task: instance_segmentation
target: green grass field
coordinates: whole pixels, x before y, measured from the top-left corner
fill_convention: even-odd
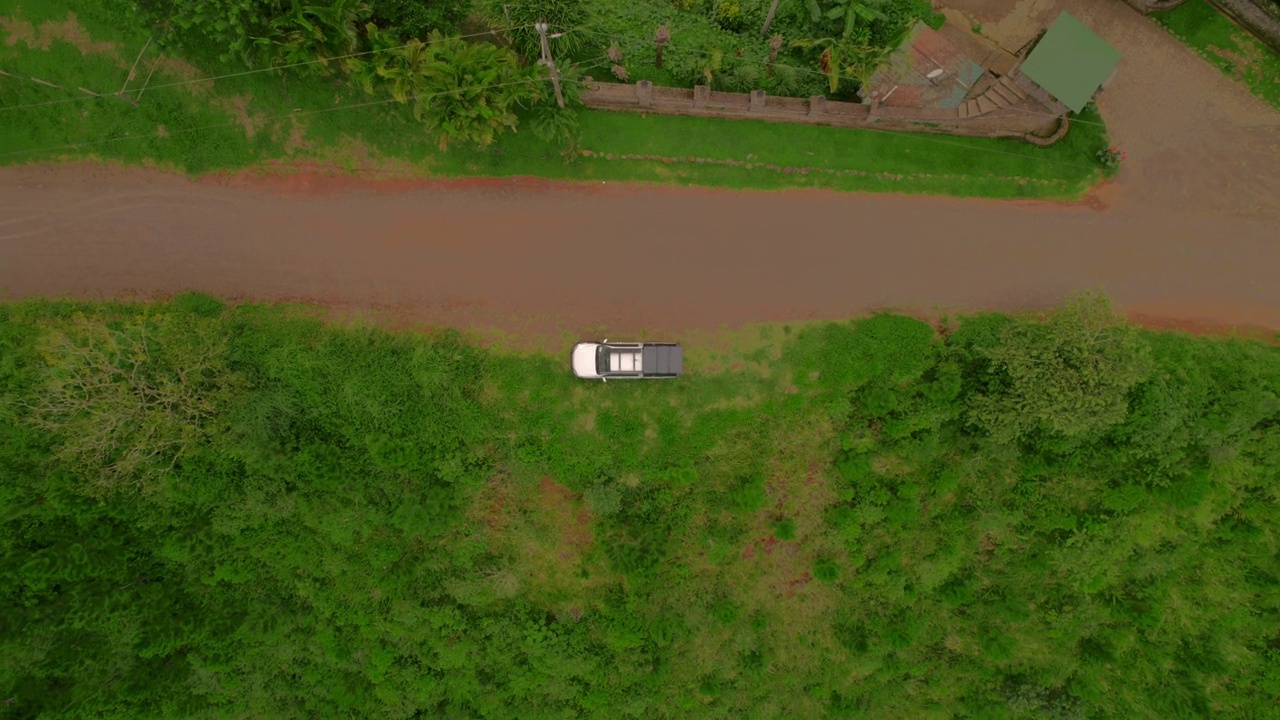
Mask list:
[[[852,322],[753,327],[688,341],[687,374],[673,381],[598,384],[572,379],[562,353],[520,355],[481,349],[453,333],[390,334],[372,327],[323,325],[307,308],[238,305],[189,294],[147,305],[34,302],[0,305],[0,687],[12,717],[773,718],[1267,718],[1280,698],[1280,512],[1280,347],[1138,331],[1071,307],[1042,324],[993,314],[945,322],[945,333],[914,319],[886,314]],[[1031,417],[1012,442],[996,437]]]
[[[1254,95],[1280,111],[1280,56],[1240,27],[1204,0],[1191,0],[1170,11],[1151,16],[1172,34],[1191,47],[1203,58],[1237,81],[1243,83]]]
[[[808,175],[734,166],[586,158],[566,164],[559,149],[542,142],[527,130],[506,136],[493,148],[439,151],[404,108],[323,79],[287,81],[260,72],[181,86],[175,83],[244,72],[243,67],[221,63],[212,48],[186,47],[181,61],[170,58],[156,66],[156,44],[146,51],[128,88],[135,94],[146,87],[136,107],[114,97],[150,35],[117,12],[56,0],[40,3],[37,10],[11,0],[0,0],[0,69],[11,75],[0,77],[0,164],[89,157],[106,161],[156,165],[192,173],[249,168],[271,161],[318,161],[351,168],[380,164],[438,177],[528,175],[582,181],[631,181],[761,189],[804,187],[996,197],[1077,198],[1103,176],[1093,154],[1106,145],[1105,128],[1091,109],[1054,148],[1040,149],[1018,142],[800,126],[746,121],[721,121],[584,111],[582,147],[600,155],[649,154],[671,157],[691,156],[811,169]],[[107,96],[92,99],[78,89],[82,87]],[[32,77],[61,86],[59,90],[31,81]],[[66,22],[74,7],[75,23]]]

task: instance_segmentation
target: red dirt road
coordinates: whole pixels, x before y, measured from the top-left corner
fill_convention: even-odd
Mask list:
[[[44,294],[99,297],[200,290],[231,298],[316,300],[339,308],[388,308],[404,319],[468,328],[496,327],[514,331],[630,334],[710,329],[726,324],[846,317],[873,309],[1033,309],[1057,304],[1070,290],[1103,289],[1123,308],[1155,322],[1167,317],[1280,329],[1280,231],[1272,213],[1216,215],[1121,202],[1114,208],[806,192],[766,194],[551,185],[539,182],[468,186],[393,181],[392,192],[373,192],[380,184],[304,175],[263,185],[192,180],[148,170],[73,165],[0,170],[0,294],[11,299]]]
[[[52,294],[97,297],[199,290],[234,298],[317,300],[342,310],[387,309],[398,318],[468,328],[494,327],[521,333],[592,335],[678,334],[730,324],[845,317],[884,307],[931,314],[937,309],[1033,310],[1057,304],[1067,292],[1100,288],[1141,323],[1203,331],[1226,325],[1280,330],[1280,116],[1141,15],[1115,0],[947,0],[1003,33],[1032,32],[1068,8],[1124,53],[1116,79],[1098,98],[1110,132],[1129,158],[1117,181],[1080,206],[814,192],[742,193],[604,186],[559,186],[538,181],[448,183],[327,179],[310,172],[265,182],[243,179],[194,181],[153,171],[84,165],[0,169],[0,299]]]
[[[518,332],[593,334],[679,333],[731,324],[836,318],[888,307],[903,310],[1021,310],[1056,305],[1067,292],[1100,288],[1141,323],[1203,331],[1228,324],[1280,329],[1280,116],[1124,3],[1095,0],[948,0],[1000,32],[1033,31],[1068,8],[1124,54],[1115,82],[1097,99],[1109,130],[1130,157],[1116,182],[1082,206],[813,192],[741,193],[613,187],[564,187],[542,182],[360,182],[306,174],[270,181],[194,181],[148,170],[73,165],[0,169],[0,298],[51,295],[94,297],[200,290],[240,299],[308,299],[343,309],[390,309],[398,318],[468,328],[496,327]]]

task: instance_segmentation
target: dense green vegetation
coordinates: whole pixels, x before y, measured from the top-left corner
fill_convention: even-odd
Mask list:
[[[10,717],[473,717],[1270,718],[1280,698],[1280,399],[1280,352],[1274,345],[1134,331],[1112,316],[1102,300],[1082,298],[1042,322],[987,314],[935,327],[890,314],[852,322],[745,329],[735,340],[689,344],[688,375],[673,382],[588,384],[569,377],[563,358],[486,351],[454,333],[395,335],[371,328],[326,326],[300,308],[235,305],[187,295],[152,305],[34,302],[0,305],[0,691]]]
[[[1235,23],[1205,0],[1189,0],[1173,10],[1152,15],[1157,22],[1196,51],[1203,58],[1237,81],[1243,83],[1256,96],[1280,111],[1280,56]]]
[[[716,89],[745,92],[761,88],[774,95],[806,97],[817,93],[837,99],[854,99],[862,81],[895,49],[918,19],[938,25],[943,19],[923,0],[681,0],[649,2],[606,1],[585,3],[582,24],[560,24],[567,31],[578,29],[583,56],[593,56],[611,48],[618,54],[611,68],[619,79],[648,79],[659,85],[686,87],[701,83]],[[569,0],[527,0],[524,4],[536,6],[577,4]],[[658,28],[665,28],[662,63],[658,63]]]
[[[283,69],[246,51],[258,72],[246,74],[246,58],[229,50],[238,40],[180,28],[197,3],[185,4],[167,30],[149,25],[144,14],[119,9],[115,0],[102,5],[50,0],[34,5],[0,0],[0,69],[12,74],[0,81],[0,164],[79,158],[154,164],[193,173],[254,167],[277,161],[317,161],[352,169],[380,165],[432,176],[523,175],[591,181],[641,181],[768,189],[801,187],[998,197],[1077,198],[1101,177],[1097,151],[1108,146],[1104,125],[1090,107],[1063,142],[1045,150],[1021,142],[798,126],[746,121],[720,121],[553,109],[550,83],[531,79],[538,70],[487,43],[469,44],[418,30],[356,22],[359,58]],[[585,33],[554,40],[587,59],[565,69],[565,94],[572,107],[581,74],[600,76],[609,64],[602,39]],[[606,155],[640,154],[756,163],[759,167],[636,160],[609,161]],[[667,66],[678,67],[683,46],[679,26],[673,24]],[[114,98],[136,59],[139,65],[125,92],[138,100],[137,106]],[[619,44],[623,64],[638,76],[641,56]],[[389,4],[374,3],[372,21]],[[89,98],[78,87],[104,94]],[[28,77],[59,85],[53,89]],[[484,83],[464,80],[484,75]]]

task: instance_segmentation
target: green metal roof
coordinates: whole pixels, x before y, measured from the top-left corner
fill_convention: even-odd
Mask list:
[[[1082,110],[1102,83],[1108,79],[1121,57],[1118,51],[1067,12],[1062,12],[1049,28],[1021,66],[1020,71],[1076,113]]]

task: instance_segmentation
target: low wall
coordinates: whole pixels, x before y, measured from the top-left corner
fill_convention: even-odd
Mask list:
[[[1266,0],[1208,0],[1209,3],[1278,53],[1280,53],[1280,8]],[[1125,0],[1126,3],[1145,14],[1150,14],[1171,10],[1183,4],[1187,0]]]
[[[590,108],[727,119],[755,119],[777,122],[985,137],[1018,138],[1041,146],[1049,136],[1055,141],[1063,134],[1053,131],[1065,126],[1051,110],[1035,105],[1039,111],[1022,108],[999,109],[983,115],[961,118],[957,108],[872,107],[866,104],[832,101],[818,95],[810,98],[770,97],[758,90],[752,93],[732,93],[709,91],[703,85],[690,89],[654,87],[647,80],[631,85],[597,82],[588,78],[580,99]]]
[[[1276,52],[1280,54],[1280,11],[1273,5],[1263,1],[1243,0],[1208,0],[1217,8]]]
[[[1174,9],[1188,0],[1125,0],[1126,3],[1145,14],[1170,10]]]

